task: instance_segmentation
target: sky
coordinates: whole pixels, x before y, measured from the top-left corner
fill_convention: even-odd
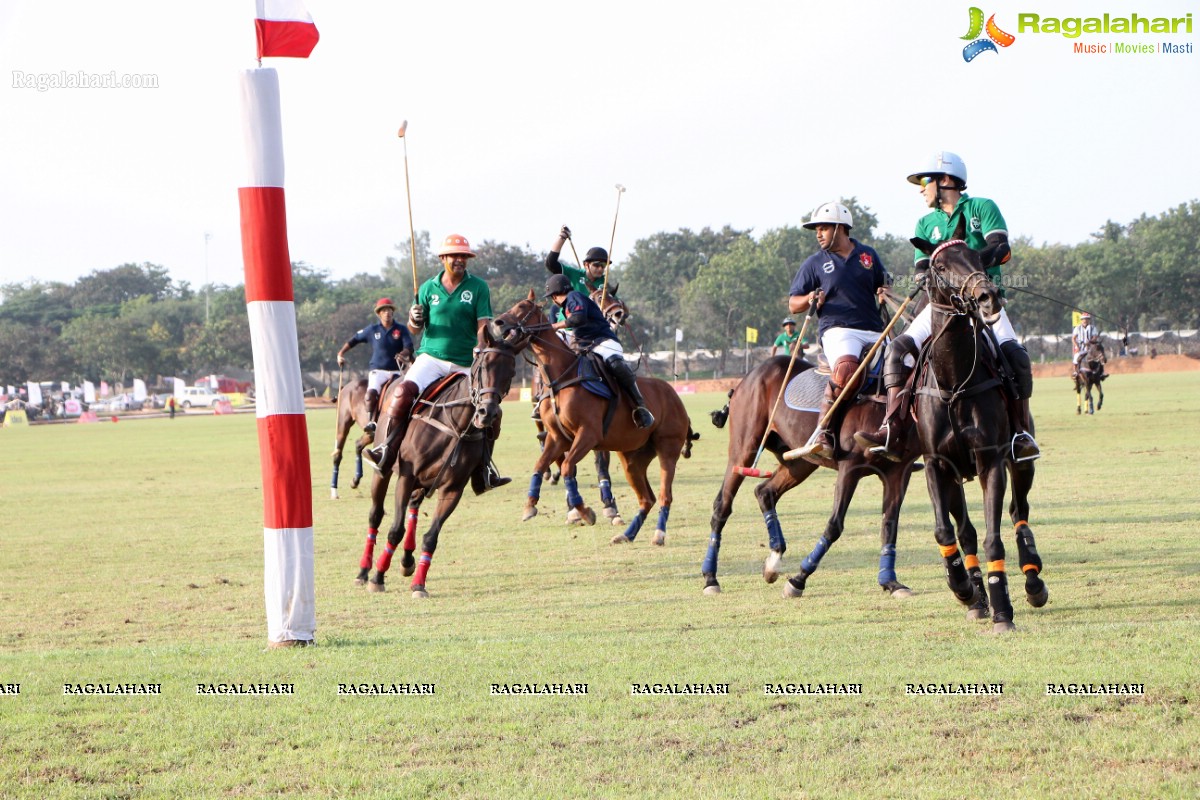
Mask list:
[[[437,243],[450,232],[545,251],[564,222],[573,228],[578,249],[609,244],[616,216],[614,259],[619,267],[637,240],[661,231],[729,225],[757,232],[800,223],[823,200],[854,196],[878,216],[878,232],[908,236],[923,210],[916,188],[904,180],[943,149],[961,154],[969,170],[969,193],[997,200],[1014,235],[1042,242],[1078,243],[1111,219],[1123,223],[1200,198],[1200,110],[1200,8],[1177,0],[1092,3],[1028,0],[978,5],[1014,42],[965,62],[971,2],[664,1],[359,3],[306,0],[322,38],[309,59],[266,59],[280,73],[290,255],[340,279],[378,271],[408,234],[403,145],[396,132],[405,119],[413,221]],[[238,76],[256,67],[252,0],[202,3],[0,0],[0,282],[64,281],[130,262],[162,264],[176,281],[235,285],[244,281],[236,191],[243,172]],[[1051,17],[1182,17],[1195,9],[1194,34],[1082,34],[1018,31],[1018,13]],[[158,88],[27,89],[28,75],[78,73],[151,76]],[[1187,44],[1192,54],[1075,54],[1073,44],[1151,44]]]

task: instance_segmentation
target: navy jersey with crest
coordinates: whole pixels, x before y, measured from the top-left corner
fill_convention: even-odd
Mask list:
[[[845,260],[833,252],[822,250],[809,257],[798,270],[790,289],[791,296],[806,295],[818,289],[824,290],[825,300],[819,312],[819,334],[835,327],[869,331],[882,331],[884,327],[878,308],[875,294],[877,289],[888,284],[887,273],[877,252],[851,238],[854,248]]]
[[[563,317],[568,321],[568,326],[576,341],[582,345],[588,346],[605,339],[618,340],[617,336],[613,333],[598,304],[580,292],[573,290],[567,294],[562,306]],[[573,319],[582,317],[583,322],[575,325],[569,324]]]
[[[397,370],[396,355],[405,350],[412,351],[413,341],[408,331],[395,321],[390,329],[385,329],[381,323],[377,322],[358,331],[350,340],[355,344],[364,343],[371,344],[372,352],[368,367],[372,370]]]

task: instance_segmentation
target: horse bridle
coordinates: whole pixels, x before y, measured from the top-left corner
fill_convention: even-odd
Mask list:
[[[938,265],[938,256],[949,247],[960,245],[967,246],[964,239],[952,239],[938,245],[930,255],[930,268],[935,274],[939,282],[953,290],[949,292],[950,306],[930,300],[930,304],[944,313],[963,314],[972,314],[978,310],[978,301],[970,292],[979,285],[989,283],[991,279],[984,270],[975,270],[962,279],[961,285],[956,288],[953,282],[943,277],[948,267]]]

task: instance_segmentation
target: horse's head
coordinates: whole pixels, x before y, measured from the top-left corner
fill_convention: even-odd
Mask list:
[[[528,297],[521,300],[507,311],[493,318],[484,329],[491,342],[506,343],[517,351],[523,349],[539,326],[544,326],[547,321],[534,291],[530,290]]]
[[[930,258],[930,277],[928,284],[931,301],[946,306],[951,306],[960,313],[978,313],[985,323],[992,324],[999,319],[1003,303],[999,290],[984,270],[991,265],[991,251],[978,252],[971,249],[964,240],[965,220],[960,220],[952,238],[936,245],[924,239],[914,238],[910,240],[915,247]]]
[[[470,380],[470,398],[475,410],[472,420],[474,426],[481,429],[489,428],[498,416],[501,403],[510,388],[516,369],[515,365],[517,348],[505,341],[492,339],[490,325],[484,327],[480,332],[471,367]]]
[[[614,332],[626,324],[629,315],[628,308],[616,295],[619,286],[616,281],[610,281],[606,289],[602,287],[591,292],[590,299],[598,305]]]

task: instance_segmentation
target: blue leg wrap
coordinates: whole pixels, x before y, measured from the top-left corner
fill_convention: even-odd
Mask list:
[[[331,488],[336,489],[338,485],[338,478],[340,469],[340,465],[334,467],[332,474],[331,483]]]
[[[821,536],[816,542],[812,551],[803,560],[801,564],[806,573],[811,574],[817,569],[821,560],[826,553],[831,544],[825,536]]]
[[[601,479],[599,482],[600,495],[604,506],[611,506],[614,502],[614,497],[611,488],[611,482],[607,479]]]
[[[572,477],[564,477],[563,480],[566,491],[566,495],[568,508],[574,508],[583,504],[583,500],[578,490],[577,479]]]
[[[363,462],[361,452],[356,456],[355,469],[355,476],[356,480],[361,482],[363,475]]]
[[[878,578],[878,582],[881,586],[885,585],[889,582],[897,580],[895,569],[896,554],[894,545],[889,544],[882,547],[880,558],[880,566]]]
[[[702,564],[702,574],[711,574],[715,576],[717,569],[717,564],[721,538],[721,534],[717,532],[711,532],[710,539],[706,554]]]
[[[667,526],[668,519],[670,512],[669,507],[661,507],[658,518],[657,530],[665,531]]]
[[[624,533],[625,537],[631,541],[635,538],[644,522],[646,515],[644,511],[639,510],[630,522]]]
[[[770,549],[782,553],[786,545],[776,511],[772,510],[763,513],[767,529]]]
[[[527,495],[530,498],[536,500],[540,499],[540,493],[543,480],[543,475],[540,473],[534,473],[531,477],[529,489]]]

